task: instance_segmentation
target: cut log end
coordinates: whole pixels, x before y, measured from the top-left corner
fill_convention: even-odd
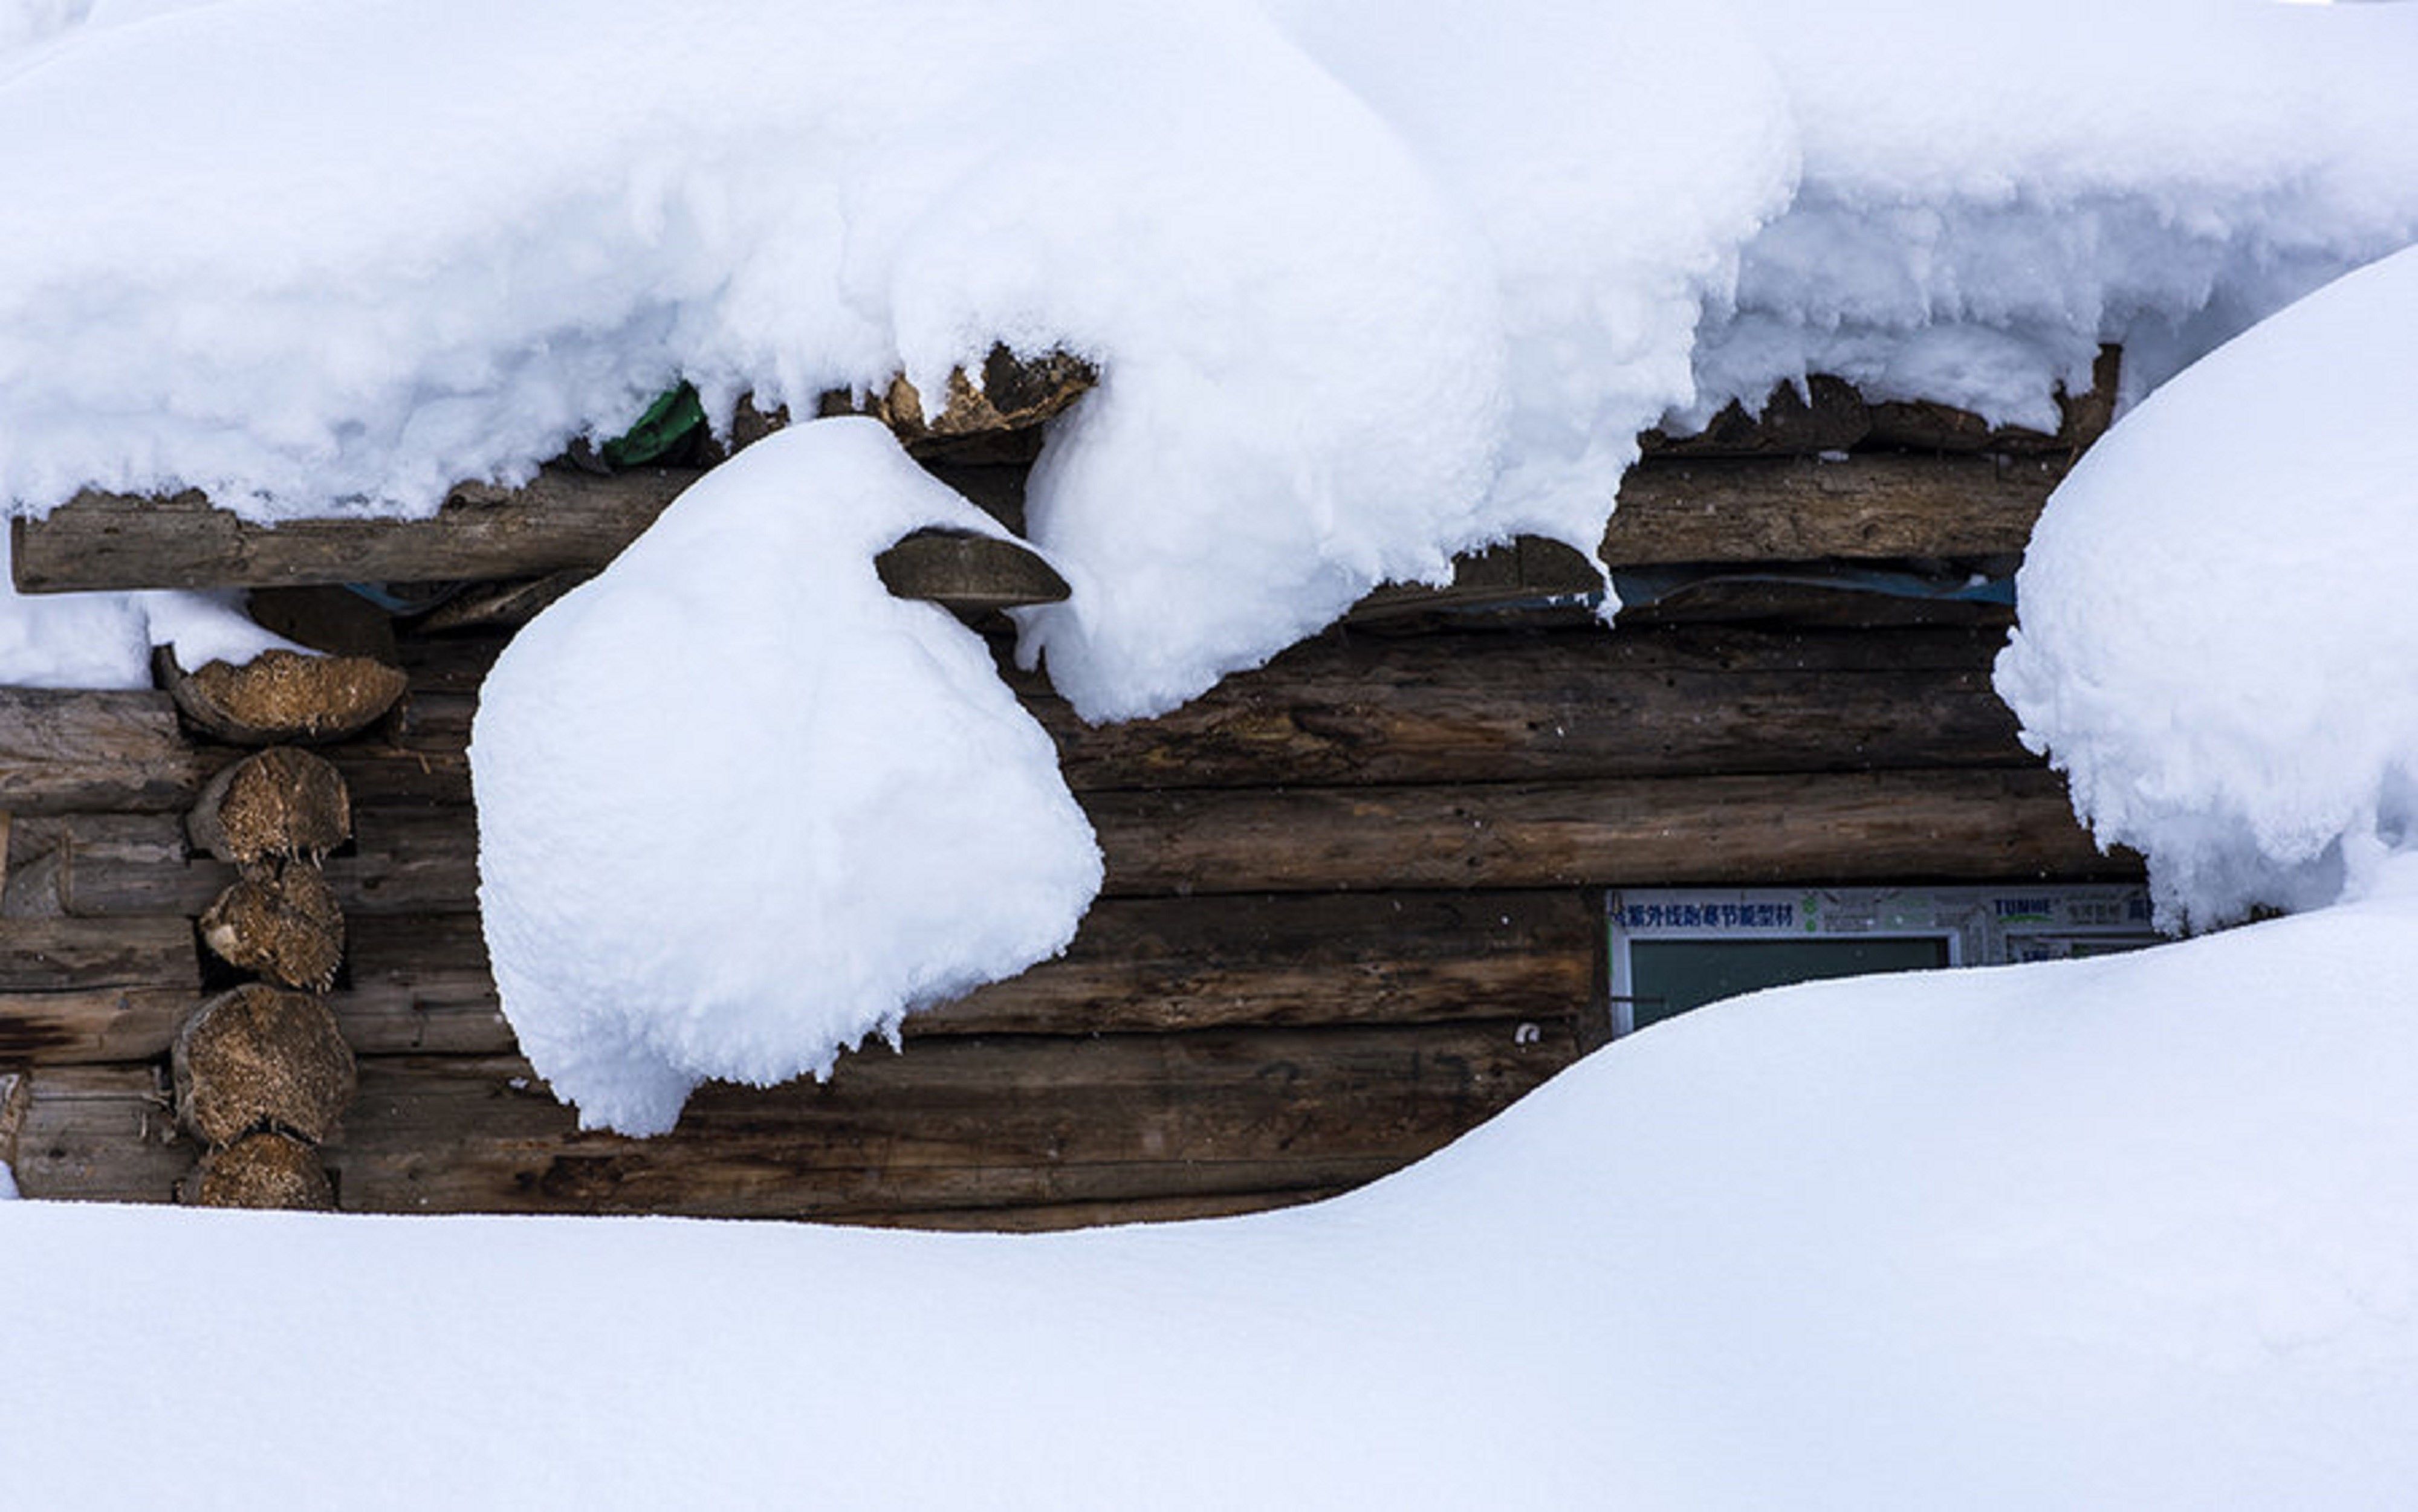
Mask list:
[[[287,986],[323,992],[332,985],[343,958],[344,929],[341,907],[331,887],[316,866],[307,862],[256,868],[227,887],[200,918],[203,943],[228,964]]]
[[[207,1207],[331,1212],[336,1206],[332,1185],[316,1151],[310,1144],[281,1132],[262,1131],[244,1136],[229,1146],[210,1151],[202,1159],[189,1189],[193,1204]]]
[[[341,772],[325,759],[291,746],[276,746],[226,767],[207,786],[187,820],[188,833],[195,847],[223,861],[247,865],[267,860],[320,855],[343,844],[352,834],[349,792]]]
[[[327,1005],[315,998],[255,985],[242,986],[203,1004],[189,1019],[172,1047],[172,1065],[179,1122],[210,1145],[230,1145],[254,1130],[278,1130],[314,1143],[327,1139],[355,1092],[355,1061]]]
[[[189,674],[170,668],[169,690],[184,716],[205,732],[234,744],[327,743],[355,735],[382,716],[405,692],[406,679],[401,671],[379,662],[361,657],[314,657],[275,649],[239,665],[216,660]]]

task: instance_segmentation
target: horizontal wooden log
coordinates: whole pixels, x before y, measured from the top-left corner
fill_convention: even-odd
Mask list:
[[[1409,638],[1333,634],[1284,653],[1262,670],[1235,675],[1188,705],[1155,719],[1087,726],[1034,677],[1019,679],[1020,695],[1057,741],[1067,782],[1079,792],[1134,787],[1482,782],[1737,772],[2033,764],[1989,678],[1999,635],[1946,632],[1882,635],[1608,633],[1599,627],[1560,633],[1439,634]]]
[[[25,1076],[25,1101],[17,1137],[14,1168],[21,1191],[28,1198],[166,1203],[174,1200],[178,1184],[192,1169],[202,1148],[176,1129],[164,1066],[60,1066],[38,1068]]]
[[[476,908],[475,819],[467,808],[361,808],[355,812],[356,839],[349,853],[329,857],[323,868],[344,914],[469,911]],[[133,914],[201,914],[239,875],[233,865],[188,854],[180,826],[171,820],[165,829],[146,826],[147,816],[78,817],[62,837],[68,859],[60,883],[65,913],[81,917],[111,917]]]
[[[1978,770],[1506,784],[1483,787],[1100,793],[1086,802],[1107,858],[1109,890],[1125,893],[1588,885],[1777,884],[1889,879],[1963,879],[2138,875],[2136,859],[2101,855],[2074,819],[2060,779],[2044,770]]]
[[[1094,906],[1065,955],[907,1020],[908,1039],[1011,1032],[1073,1034],[1243,1027],[1291,1027],[1566,1017],[1589,1007],[1602,916],[1574,890],[1550,893],[1385,893],[1103,900]],[[328,1000],[348,1042],[360,1053],[514,1054],[517,1045],[502,1015],[475,915],[360,917],[351,921],[349,984]]]
[[[2136,858],[2102,856],[2074,819],[2060,779],[2038,767],[1521,782],[1485,785],[1106,791],[1081,795],[1107,859],[1110,895],[1748,883],[2138,876]],[[329,859],[326,870],[349,920],[364,913],[461,913],[476,909],[475,826],[467,810],[360,811],[357,854]],[[234,877],[222,863],[125,851],[89,856],[79,849],[69,873],[68,912],[84,916],[200,912]]]
[[[1262,669],[1234,675],[1189,704],[1155,719],[1086,725],[1037,674],[1002,667],[1026,706],[1054,736],[1066,779],[1078,792],[1130,787],[1478,782],[1638,775],[2033,764],[1989,678],[2004,632],[1919,627],[1869,634],[1697,627],[1609,631],[1594,626],[1555,631],[1438,633],[1409,637],[1338,630],[1284,652]],[[365,803],[468,802],[467,748],[474,699],[461,694],[413,694],[396,720],[400,733],[328,751]]]
[[[191,921],[182,917],[109,919],[33,918],[0,922],[0,994],[54,992],[97,987],[133,986],[198,987],[201,979]]]
[[[282,587],[351,582],[518,578],[602,570],[701,473],[654,469],[608,476],[551,467],[523,490],[464,487],[436,516],[420,520],[306,520],[262,527],[213,507],[196,492],[162,498],[85,493],[39,520],[12,521],[15,585],[27,593],[124,588]],[[1029,548],[995,538],[915,534],[880,556],[876,565],[895,593],[974,609],[1064,598],[1064,582]]]
[[[198,1000],[198,986],[108,986],[42,993],[0,992],[0,1063],[54,1064],[122,1063],[153,1060],[165,1054],[177,1028]],[[119,921],[92,921],[114,924]]]
[[[373,1211],[675,1212],[706,1214],[842,1218],[1016,1205],[1115,1202],[1354,1184],[1431,1151],[1504,1107],[1576,1057],[1577,1040],[1568,1026],[1495,1024],[1374,1030],[1231,1031],[1086,1038],[966,1037],[846,1057],[829,1085],[701,1089],[673,1134],[644,1141],[574,1131],[574,1121],[515,1060],[364,1059],[360,1096],[326,1153],[344,1208]]]
[[[598,571],[636,537],[696,474],[669,471],[601,476],[552,468],[523,491],[465,490],[439,514],[422,521],[301,520],[271,527],[249,525],[191,493],[163,500],[86,493],[40,519],[13,521],[16,583],[21,591],[536,577],[568,569]],[[1618,487],[1619,507],[1602,545],[1603,560],[1616,567],[1688,562],[1975,557],[2022,551],[2042,504],[2063,470],[2058,458],[1858,455],[1832,462],[1805,459],[1654,460],[1632,468]],[[1020,501],[1001,499],[1002,511],[1020,514]],[[989,602],[984,592],[970,588],[970,604]],[[938,588],[925,595],[951,602]]]
[[[75,811],[162,812],[189,806],[207,774],[207,766],[181,735],[172,699],[164,694],[143,691],[106,692],[0,688],[0,808],[23,815]]]
[[[1647,462],[1632,468],[1622,481],[1615,512],[1602,545],[1602,558],[1615,568],[1683,563],[1973,557],[2022,553],[2034,522],[2064,469],[2056,459],[1871,454],[1829,461],[1807,459]]]

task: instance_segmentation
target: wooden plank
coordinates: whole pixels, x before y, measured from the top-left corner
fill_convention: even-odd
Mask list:
[[[1195,1034],[952,1038],[847,1057],[828,1085],[801,1082],[766,1090],[717,1085],[699,1091],[675,1133],[647,1141],[584,1133],[517,1060],[364,1059],[360,1095],[327,1154],[344,1208],[370,1211],[651,1212],[833,1217],[1017,1205],[1104,1202],[1354,1184],[1434,1149],[1507,1105],[1576,1057],[1577,1040],[1567,1023],[1521,1028],[1504,1023],[1383,1029],[1203,1031]]]
[[[181,734],[172,700],[164,694],[144,691],[97,691],[0,688],[0,806],[23,816],[69,811],[165,812],[188,805],[208,774],[207,764]]]
[[[1492,786],[1103,793],[1086,801],[1108,861],[1108,889],[1118,893],[1590,885],[1766,884],[1875,879],[1968,879],[2138,875],[2137,859],[2102,855],[2074,819],[2060,779],[2044,770],[1980,770],[1505,784]]]
[[[177,1133],[163,1066],[62,1066],[41,1068],[27,1076],[28,1100],[18,1136],[15,1173],[21,1190],[27,1198],[145,1202],[172,1202],[177,1184],[193,1168],[200,1148]]]
[[[1590,1007],[1602,918],[1576,890],[1546,893],[1310,894],[1099,901],[1065,955],[906,1021],[910,1041],[972,1034],[1123,1032],[1247,1026],[1283,1027],[1567,1017]],[[518,1047],[501,1012],[475,915],[359,916],[349,922],[348,984],[329,998],[347,1042],[360,1054],[514,1054]]]
[[[85,493],[39,520],[13,521],[15,581],[21,592],[535,577],[568,569],[601,570],[698,475],[668,469],[602,476],[552,467],[521,491],[466,486],[440,513],[422,521],[313,520],[262,527],[211,508],[198,493],[161,499]],[[2062,473],[2062,459],[1859,454],[1830,462],[1800,458],[1658,459],[1640,464],[1623,479],[1602,557],[1616,567],[1688,562],[1971,557],[2021,552],[2044,497]],[[989,590],[969,585],[969,604],[980,605]],[[1020,500],[1004,500],[1003,512],[1020,513]]]
[[[62,918],[20,919],[0,923],[0,994],[38,993],[112,986],[164,986],[196,990],[201,983],[198,955],[191,921],[182,916],[99,920]]]
[[[0,992],[0,1061],[44,1065],[130,1062],[165,1056],[177,1029],[201,1000],[196,988],[130,986],[106,986],[42,993]]]

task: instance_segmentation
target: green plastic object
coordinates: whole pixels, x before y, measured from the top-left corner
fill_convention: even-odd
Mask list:
[[[656,399],[625,434],[604,443],[598,451],[607,466],[617,469],[648,466],[673,455],[707,428],[708,420],[696,389],[686,381]]]

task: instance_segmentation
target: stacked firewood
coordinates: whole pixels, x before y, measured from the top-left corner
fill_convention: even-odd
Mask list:
[[[202,943],[228,966],[257,978],[202,1003],[184,1023],[172,1047],[177,1122],[207,1147],[185,1195],[201,1205],[332,1209],[335,1194],[318,1153],[356,1091],[355,1060],[324,997],[336,983],[344,950],[344,918],[321,863],[353,834],[349,788],[336,766],[291,742],[344,740],[383,715],[404,690],[404,674],[372,658],[270,651],[240,666],[216,661],[191,673],[163,669],[178,707],[194,725],[223,741],[264,747],[222,770],[204,788],[186,823],[191,845],[238,871],[198,921]]]

